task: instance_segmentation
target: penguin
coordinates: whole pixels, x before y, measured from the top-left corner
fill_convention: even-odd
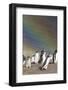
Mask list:
[[[33,64],[35,64],[35,55],[32,55],[31,62]]]
[[[35,56],[35,63],[38,64],[39,58],[39,53],[40,52],[36,51]]]
[[[23,65],[25,65],[26,59],[26,58],[23,54]]]
[[[57,61],[57,50],[55,50],[53,54],[53,63],[56,63]]]
[[[27,56],[26,64],[26,68],[31,68],[31,60],[30,56]]]
[[[41,68],[43,70],[47,70],[50,60],[53,58],[53,55],[49,54],[51,55],[47,55],[46,59]]]
[[[39,59],[38,63],[40,64],[42,61],[42,57],[44,53],[44,50],[41,50],[40,58]]]
[[[41,63],[43,66],[44,61],[45,63],[46,57],[46,53],[45,50],[42,56],[42,60]]]

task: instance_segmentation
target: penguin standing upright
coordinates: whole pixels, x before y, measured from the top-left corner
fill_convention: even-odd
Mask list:
[[[38,64],[39,58],[39,53],[40,52],[36,51],[35,56],[35,63]]]
[[[42,56],[42,60],[41,63],[43,66],[44,61],[45,63],[46,57],[46,53],[45,50]]]
[[[31,68],[31,61],[30,56],[28,56],[26,62],[26,68]]]
[[[23,54],[23,65],[25,65],[26,59],[26,58]]]
[[[57,61],[57,50],[55,50],[53,54],[53,63],[56,63]]]
[[[35,64],[35,55],[32,55],[31,62],[33,64]]]
[[[46,59],[42,66],[42,70],[47,70],[48,66],[48,65],[50,61],[53,57],[53,55],[48,55],[46,58]]]
[[[57,52],[54,60],[54,63],[57,63],[58,58],[58,54]]]
[[[44,53],[44,50],[41,50],[41,52],[38,63],[41,63],[42,61],[42,57]]]

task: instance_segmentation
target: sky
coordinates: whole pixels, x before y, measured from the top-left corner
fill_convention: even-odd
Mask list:
[[[43,49],[44,49],[48,52],[53,53],[56,48],[57,50],[57,17],[55,16],[44,16],[30,15],[23,15],[23,49],[24,55],[26,55],[27,56],[35,53],[35,51],[39,50],[39,51]]]

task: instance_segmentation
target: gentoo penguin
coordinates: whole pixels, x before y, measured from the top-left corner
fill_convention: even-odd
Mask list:
[[[58,57],[58,53],[56,53],[56,56],[54,60],[54,63],[57,63]]]
[[[33,64],[35,64],[35,55],[32,55],[31,62]]]
[[[25,65],[26,59],[26,58],[23,54],[23,65]]]
[[[39,59],[38,63],[41,63],[42,61],[42,57],[44,53],[44,50],[41,50],[40,58]]]
[[[45,63],[46,57],[46,53],[45,50],[42,56],[42,60],[41,63],[43,66],[44,61]]]
[[[43,64],[41,69],[43,70],[47,70],[48,66],[48,65],[50,61],[53,57],[54,56],[50,54],[50,55],[47,56],[45,62]]]
[[[31,61],[30,56],[27,56],[26,64],[26,68],[31,68]]]
[[[39,53],[40,52],[36,51],[35,56],[35,63],[38,64],[39,58]]]
[[[57,61],[57,50],[55,50],[53,54],[53,63],[56,63]]]

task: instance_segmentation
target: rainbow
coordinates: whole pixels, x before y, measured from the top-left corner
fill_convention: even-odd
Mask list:
[[[47,51],[51,53],[53,53],[56,48],[57,50],[57,17],[55,16],[39,16],[35,15],[37,16],[31,15],[23,15],[23,47],[24,53],[27,52],[25,53],[29,52],[28,53],[32,51],[45,49]]]

